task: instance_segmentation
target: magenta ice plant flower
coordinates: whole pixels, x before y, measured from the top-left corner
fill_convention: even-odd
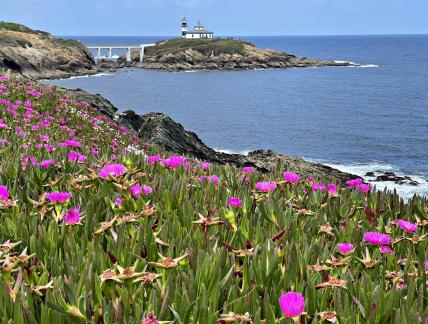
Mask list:
[[[7,186],[3,185],[0,185],[0,200],[8,200],[10,195],[8,190]]]
[[[342,243],[338,244],[338,251],[343,255],[347,255],[353,252],[354,248],[353,244],[346,242],[344,243]]]
[[[74,208],[76,209],[71,209],[66,212],[64,219],[66,224],[71,225],[79,223],[79,222],[81,218],[80,209],[78,208]]]
[[[284,181],[288,183],[295,184],[299,182],[300,178],[296,173],[290,172],[285,172],[284,171],[283,176]]]
[[[426,271],[427,269],[428,271],[428,261],[426,261],[424,265]]]
[[[232,197],[228,199],[228,205],[231,209],[233,207],[237,208],[240,208],[242,205],[242,200],[238,198]]]
[[[147,163],[150,164],[154,164],[162,158],[158,155],[153,155],[155,156],[148,156],[147,159]]]
[[[150,186],[144,185],[143,186],[143,191],[145,196],[146,194],[146,196],[152,193],[153,191],[153,190]]]
[[[54,192],[50,193],[45,193],[45,197],[53,204],[63,204],[72,197],[72,193],[68,192]]]
[[[327,191],[329,195],[335,195],[337,192],[337,188],[335,184],[329,184],[327,187]]]
[[[200,181],[201,183],[205,182],[215,184],[213,185],[217,185],[219,181],[219,177],[216,175],[212,175],[210,176],[200,176]]]
[[[120,198],[116,198],[114,201],[114,205],[117,206],[121,206],[122,202],[122,199]]]
[[[375,232],[366,232],[364,235],[364,241],[365,241],[372,245],[389,245],[391,240],[390,241],[390,237],[387,234],[383,234]]]
[[[279,304],[280,306],[284,316],[288,318],[294,318],[298,317],[303,313],[305,305],[305,300],[302,294],[294,292],[287,292],[286,294],[282,294],[279,299]]]
[[[413,233],[417,231],[418,227],[417,225],[406,220],[400,219],[398,220],[397,220],[395,224],[401,228],[404,231],[408,233]]]
[[[110,177],[117,177],[122,175],[127,172],[127,168],[124,165],[120,164],[110,164],[108,165],[107,165],[100,170],[99,175],[102,178],[107,179]]]
[[[42,161],[39,163],[37,164],[42,168],[48,168],[49,166],[53,166],[55,163],[55,161],[51,159],[52,160],[46,160]]]
[[[326,189],[324,184],[322,183],[313,183],[312,185],[312,189],[315,191],[325,191],[325,189]]]
[[[354,188],[361,184],[362,184],[362,180],[361,178],[357,178],[355,179],[351,179],[346,181],[346,184],[350,187],[354,187]]]
[[[388,246],[380,246],[379,249],[382,254],[386,254],[391,255],[393,254],[393,250]]]
[[[254,168],[249,166],[246,166],[245,168],[244,166],[242,170],[244,174],[248,174],[253,172],[254,170]]]
[[[270,192],[275,191],[277,187],[276,183],[272,182],[259,182],[255,184],[255,188],[260,191],[263,192]]]

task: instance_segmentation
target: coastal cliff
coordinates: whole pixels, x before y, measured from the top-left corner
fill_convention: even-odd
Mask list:
[[[95,74],[100,72],[100,68],[96,66],[91,54],[84,45],[77,41],[56,38],[46,32],[31,29],[22,25],[13,23],[0,22],[0,70],[9,71],[16,75],[20,75],[24,77],[36,79],[51,79],[66,78],[78,75],[82,75]]]
[[[300,57],[286,53],[267,49],[260,49],[250,42],[232,39],[183,39],[179,38],[159,42],[154,46],[146,48],[145,56],[143,62],[139,64],[139,52],[132,52],[132,59],[135,66],[147,69],[174,71],[199,70],[231,70],[254,69],[285,68],[300,67],[343,66],[357,66],[353,63],[329,61],[312,59],[304,57]],[[125,59],[123,56],[119,61],[123,63]]]

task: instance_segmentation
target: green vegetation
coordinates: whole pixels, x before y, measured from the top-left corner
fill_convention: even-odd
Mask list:
[[[0,323],[159,323],[147,317],[170,323],[215,323],[219,320],[237,323],[293,323],[277,302],[281,294],[288,291],[300,292],[304,298],[300,323],[317,323],[335,319],[340,323],[422,323],[428,314],[427,274],[428,244],[428,201],[416,196],[407,204],[394,193],[358,190],[330,184],[326,192],[319,182],[330,179],[301,179],[295,174],[283,175],[284,167],[280,164],[270,175],[262,175],[250,169],[213,165],[179,157],[169,157],[157,147],[146,145],[125,128],[102,115],[80,100],[63,98],[61,92],[36,83],[8,81],[7,77],[0,78]],[[367,232],[381,232],[385,246],[374,246],[371,239],[362,239]],[[414,224],[399,227],[397,219],[406,219]],[[338,251],[338,243],[350,242],[343,251]],[[267,186],[259,181],[271,181]]]
[[[30,33],[38,34],[42,34],[46,36],[50,36],[50,34],[46,32],[31,29],[23,25],[15,23],[0,21],[0,31],[2,30],[6,30],[19,32]]]
[[[245,55],[245,51],[244,46],[245,42],[232,39],[211,39],[213,40],[205,39],[189,39],[178,38],[165,41],[158,42],[156,46],[146,48],[147,55],[157,55],[170,53],[175,54],[191,48],[192,49],[200,52],[205,55],[209,55],[214,53],[214,55],[223,54],[238,54]]]

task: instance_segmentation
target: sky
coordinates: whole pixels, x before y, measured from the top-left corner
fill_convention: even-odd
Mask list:
[[[114,0],[0,0],[0,20],[21,23],[31,28],[47,31],[55,35],[142,36],[172,36],[178,34],[181,17],[185,15],[192,27],[198,19],[217,36],[294,35],[343,35],[366,34],[428,34],[428,0]]]

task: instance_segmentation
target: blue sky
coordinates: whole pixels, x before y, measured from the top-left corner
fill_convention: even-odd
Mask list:
[[[176,35],[179,31],[179,20],[184,14],[193,26],[198,18],[217,35],[318,35],[383,34],[428,34],[428,0],[115,0],[0,0],[0,20],[18,22],[33,28],[48,31],[56,35],[144,35],[155,36]]]

